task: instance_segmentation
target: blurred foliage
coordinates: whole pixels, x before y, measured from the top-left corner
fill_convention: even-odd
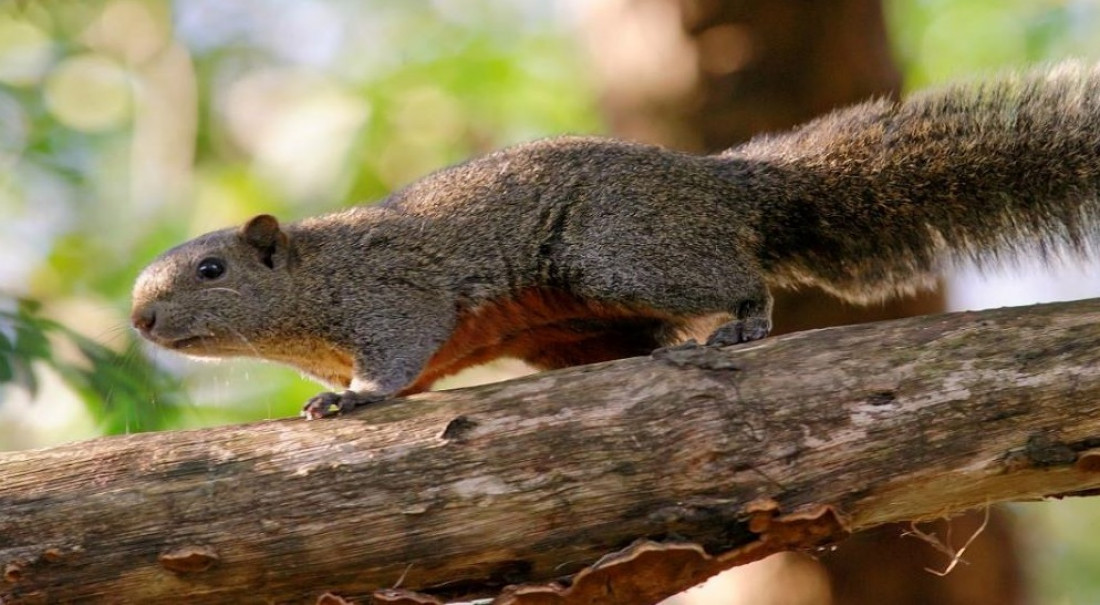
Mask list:
[[[1100,4],[1094,0],[887,0],[885,4],[896,54],[904,69],[908,88],[918,88],[949,79],[986,73],[994,70],[1054,60],[1071,56],[1096,57],[1100,52],[1100,37],[1096,34],[1100,21]]]
[[[178,423],[180,407],[185,400],[178,381],[156,368],[132,346],[119,353],[53,320],[40,316],[40,304],[26,300],[18,302],[14,311],[0,310],[0,386],[20,386],[33,397],[38,394],[41,371],[37,365],[51,368],[62,381],[86,403],[100,429],[107,433],[113,433],[170,428]]]

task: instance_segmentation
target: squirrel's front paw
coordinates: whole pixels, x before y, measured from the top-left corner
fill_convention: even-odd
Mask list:
[[[347,390],[342,393],[324,392],[313,397],[304,405],[301,415],[308,420],[317,419],[349,412],[357,407],[383,400],[384,396],[369,393]]]

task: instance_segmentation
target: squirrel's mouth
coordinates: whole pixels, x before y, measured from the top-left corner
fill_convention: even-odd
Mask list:
[[[182,336],[175,338],[154,340],[155,343],[164,348],[190,356],[205,358],[231,356],[251,353],[255,355],[256,347],[250,344],[246,346],[235,346],[234,341],[228,341],[215,334],[199,334],[201,335]]]
[[[190,335],[174,336],[170,337],[161,335],[143,333],[143,336],[155,344],[166,349],[190,353],[210,348],[214,341],[210,335]]]
[[[208,337],[202,336],[190,336],[163,342],[163,346],[175,350],[183,350],[200,347],[203,343],[204,340],[208,340]]]

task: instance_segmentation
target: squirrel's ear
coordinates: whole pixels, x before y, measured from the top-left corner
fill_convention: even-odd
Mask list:
[[[263,214],[250,219],[240,230],[240,236],[245,243],[259,251],[261,261],[270,268],[274,268],[277,260],[285,259],[288,241],[286,233],[281,230],[278,221],[274,216]]]

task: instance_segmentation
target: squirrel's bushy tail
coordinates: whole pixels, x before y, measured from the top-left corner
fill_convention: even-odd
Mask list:
[[[815,283],[848,299],[867,301],[912,289],[936,274],[945,261],[969,259],[984,263],[1022,254],[1058,255],[1064,251],[1085,252],[1100,240],[1100,66],[1071,62],[1044,69],[916,93],[903,102],[875,101],[832,113],[787,134],[758,138],[723,155],[740,174],[751,198],[759,201],[763,264],[774,282],[780,284]]]

